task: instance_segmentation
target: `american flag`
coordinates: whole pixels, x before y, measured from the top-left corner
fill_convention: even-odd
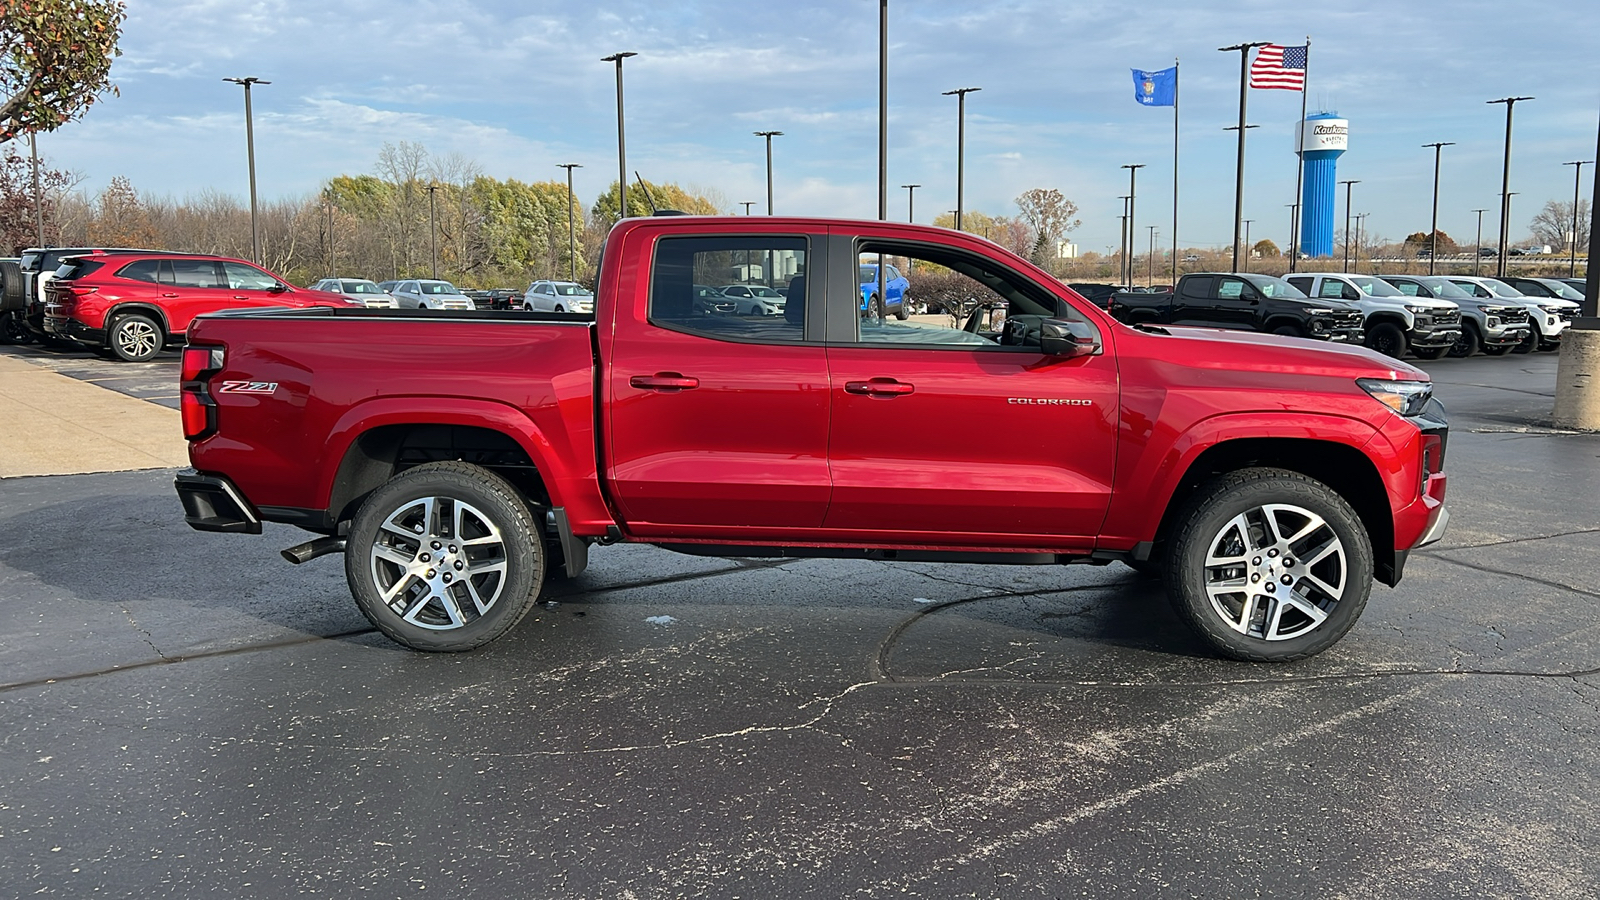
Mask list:
[[[1285,46],[1270,44],[1260,48],[1251,65],[1250,72],[1250,88],[1277,89],[1304,91],[1309,46]]]

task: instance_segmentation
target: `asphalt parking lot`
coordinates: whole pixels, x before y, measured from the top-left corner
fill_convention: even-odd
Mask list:
[[[412,654],[376,635],[353,607],[337,556],[293,568],[276,555],[304,535],[277,525],[260,537],[199,534],[186,528],[166,470],[0,480],[0,896],[502,896],[564,898],[769,897],[1596,897],[1600,885],[1600,622],[1591,553],[1600,552],[1600,437],[1549,429],[1556,354],[1426,362],[1450,411],[1450,534],[1413,558],[1399,589],[1377,587],[1356,629],[1329,653],[1294,666],[1253,666],[1209,658],[1168,609],[1157,585],[1120,566],[1039,568],[811,560],[728,562],[632,546],[596,548],[588,574],[550,590],[548,602],[503,641],[466,656]],[[137,369],[94,357],[6,347],[64,374],[168,406],[175,353]]]

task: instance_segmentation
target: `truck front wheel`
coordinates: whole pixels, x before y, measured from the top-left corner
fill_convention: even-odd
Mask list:
[[[1367,330],[1366,343],[1367,347],[1392,358],[1400,359],[1404,357],[1407,349],[1407,340],[1405,332],[1397,325],[1391,322],[1378,322]]]
[[[422,651],[457,652],[474,649],[497,638],[518,623],[534,605],[546,573],[543,540],[526,505],[511,484],[484,468],[457,461],[429,463],[407,470],[370,494],[355,516],[348,537],[345,566],[348,583],[361,611],[375,627],[400,644]]]
[[[1166,584],[1175,610],[1214,651],[1235,659],[1260,662],[1291,661],[1313,656],[1337,642],[1354,624],[1367,602],[1374,571],[1373,552],[1363,523],[1347,502],[1329,487],[1298,472],[1256,467],[1222,475],[1197,490],[1177,518],[1167,562]]]

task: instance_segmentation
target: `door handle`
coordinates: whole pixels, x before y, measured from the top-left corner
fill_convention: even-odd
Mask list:
[[[639,389],[666,392],[674,392],[696,388],[700,385],[698,379],[673,372],[662,372],[652,376],[635,375],[630,377],[629,382],[630,386]]]
[[[912,394],[914,390],[914,385],[897,381],[891,378],[876,378],[866,381],[855,381],[847,382],[845,387],[846,393],[878,397],[891,397]]]
[[[233,295],[233,299],[246,300],[251,299],[251,297],[247,295]]]
[[[175,298],[179,296],[176,292],[164,292],[160,294],[164,298]]]

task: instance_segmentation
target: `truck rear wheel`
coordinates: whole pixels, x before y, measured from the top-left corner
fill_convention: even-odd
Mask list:
[[[527,506],[512,485],[487,469],[454,460],[419,465],[390,480],[367,498],[353,520],[348,539],[345,564],[349,586],[364,616],[388,637],[412,649],[436,652],[458,652],[474,649],[500,637],[520,621],[534,605],[546,574],[543,541]]]
[[[1374,572],[1373,554],[1366,528],[1349,504],[1329,487],[1305,475],[1281,469],[1257,468],[1228,473],[1199,488],[1177,517],[1167,561],[1166,583],[1172,604],[1199,637],[1216,652],[1235,659],[1259,662],[1281,662],[1307,658],[1330,647],[1349,631],[1366,605]]]

